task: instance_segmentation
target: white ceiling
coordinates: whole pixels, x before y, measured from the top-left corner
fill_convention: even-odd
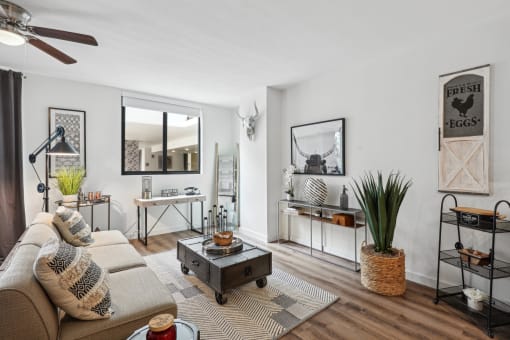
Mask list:
[[[236,106],[241,95],[259,86],[272,86],[283,87],[340,65],[348,65],[389,53],[425,40],[451,36],[453,40],[467,28],[510,14],[510,1],[504,0],[295,0],[185,0],[122,1],[11,0],[31,11],[34,17],[31,24],[90,34],[97,38],[100,47],[91,47],[50,39],[44,39],[79,60],[77,64],[68,66],[61,64],[32,47],[14,47],[0,46],[0,64],[27,72],[118,87],[125,89],[225,106]]]

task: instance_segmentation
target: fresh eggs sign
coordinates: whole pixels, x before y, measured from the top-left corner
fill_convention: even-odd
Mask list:
[[[484,117],[484,77],[473,74],[464,74],[456,77],[447,82],[444,86],[443,101],[444,116],[443,117],[444,138],[458,137],[475,136],[483,135]]]
[[[490,71],[490,65],[480,67],[443,75],[438,78],[440,87],[439,94],[440,115],[439,122],[439,191],[480,194],[489,194],[489,160],[489,121],[490,107],[489,103]]]

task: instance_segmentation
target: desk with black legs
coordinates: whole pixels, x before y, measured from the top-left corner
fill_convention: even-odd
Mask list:
[[[140,235],[141,226],[140,221],[141,215],[140,208],[144,208],[144,226],[145,232],[144,243],[147,247],[147,237],[152,231],[170,207],[171,205],[186,222],[190,227],[191,230],[199,233],[203,233],[203,203],[206,199],[206,195],[177,195],[179,196],[161,197],[156,197],[149,199],[144,199],[138,198],[133,201],[137,207],[137,214],[138,240],[141,240]],[[147,211],[148,207],[152,207],[155,206],[166,206],[166,207],[149,230],[148,228],[147,223]],[[201,215],[200,230],[193,228],[193,203],[200,202]],[[185,216],[176,206],[178,204],[186,204],[189,203],[189,217]]]

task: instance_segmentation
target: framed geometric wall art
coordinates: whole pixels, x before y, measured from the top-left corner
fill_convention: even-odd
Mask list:
[[[439,81],[440,86],[439,97],[440,112],[439,123],[439,192],[452,192],[476,194],[490,194],[489,174],[490,164],[489,154],[490,84],[490,65],[482,66],[440,76]]]
[[[295,126],[291,127],[291,163],[296,166],[295,174],[337,175],[345,176],[345,118],[337,119]]]
[[[86,120],[85,111],[68,109],[54,108],[50,107],[48,116],[49,118],[49,135],[56,130],[56,127],[60,125],[65,129],[65,140],[75,148],[79,153],[79,155],[73,156],[49,156],[49,171],[50,177],[55,177],[56,171],[64,167],[75,166],[80,166],[86,169]],[[51,147],[53,147],[57,140],[52,143]]]

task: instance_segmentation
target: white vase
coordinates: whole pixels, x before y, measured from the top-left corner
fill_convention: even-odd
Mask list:
[[[320,178],[314,178],[310,177],[305,180],[303,193],[306,201],[312,204],[317,205],[321,205],[325,202],[327,195],[327,187],[324,181]]]
[[[293,200],[293,196],[292,195],[287,193],[286,195],[286,199],[290,201],[291,200]]]
[[[63,195],[63,200],[62,198],[63,203],[70,203],[76,201],[77,201],[77,194],[72,194],[70,195]]]

